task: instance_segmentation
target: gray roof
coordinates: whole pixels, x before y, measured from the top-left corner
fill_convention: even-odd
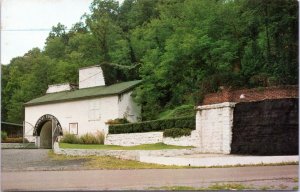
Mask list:
[[[142,81],[140,80],[136,80],[134,81],[124,82],[115,84],[108,86],[102,86],[87,88],[85,88],[77,90],[66,91],[54,93],[50,93],[38,98],[32,100],[26,103],[25,102],[25,106],[39,105],[51,103],[55,103],[68,101],[85,99],[90,98],[101,97],[121,94],[133,89],[135,87]]]

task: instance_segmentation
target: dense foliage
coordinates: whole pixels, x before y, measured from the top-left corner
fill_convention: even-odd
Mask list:
[[[111,83],[136,79],[144,80],[135,93],[135,98],[143,107],[143,119],[152,119],[157,118],[157,114],[165,109],[170,109],[183,104],[194,104],[200,101],[205,93],[217,91],[220,86],[247,87],[268,86],[282,84],[298,84],[298,2],[294,0],[153,0],[125,0],[121,6],[116,0],[94,0],[90,7],[91,14],[83,16],[81,21],[77,23],[68,31],[62,23],[54,26],[47,39],[43,51],[35,47],[23,56],[12,59],[9,65],[2,65],[2,120],[19,123],[24,119],[24,108],[23,103],[44,94],[48,84],[68,82],[78,83],[78,68],[102,63],[107,74],[106,81]]]
[[[7,133],[5,131],[1,131],[1,141],[3,141],[7,139]]]
[[[185,136],[190,136],[191,134],[192,129],[191,131],[191,129],[181,128],[170,128],[172,129],[167,129],[163,131],[163,137],[168,137],[175,138]]]
[[[189,116],[191,117],[186,117],[167,119],[155,120],[149,121],[145,121],[136,123],[132,123],[115,125],[109,125],[109,132],[110,134],[131,133],[148,132],[155,131],[162,131],[168,129],[175,128],[173,127],[180,128],[184,128],[195,129],[195,116]]]
[[[195,116],[196,114],[196,110],[194,109],[194,105],[182,105],[173,109],[167,110],[159,114],[159,119],[166,119],[182,117],[191,116]]]

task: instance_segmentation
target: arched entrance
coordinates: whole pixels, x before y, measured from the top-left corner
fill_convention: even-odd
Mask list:
[[[55,116],[48,114],[46,114],[39,118],[37,122],[34,127],[33,136],[36,136],[36,144],[38,148],[52,148],[55,141],[57,141],[58,137],[58,136],[63,135],[62,128],[58,120]]]

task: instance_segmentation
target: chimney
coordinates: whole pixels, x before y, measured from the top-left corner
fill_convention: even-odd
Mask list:
[[[92,67],[87,67],[79,69],[79,89],[91,87],[100,86],[105,86],[105,81],[104,77],[103,72],[100,66],[90,66]]]
[[[59,92],[72,90],[72,87],[70,83],[65,83],[61,84],[58,84],[48,85],[48,88],[46,92],[47,94],[50,93],[54,93]]]

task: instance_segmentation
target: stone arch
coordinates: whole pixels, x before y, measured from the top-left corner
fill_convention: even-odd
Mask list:
[[[59,136],[63,135],[63,133],[62,128],[60,123],[56,117],[50,114],[45,114],[39,118],[34,127],[33,136],[36,136],[37,140],[37,146],[43,148],[52,148],[53,142],[57,141],[58,137]]]

